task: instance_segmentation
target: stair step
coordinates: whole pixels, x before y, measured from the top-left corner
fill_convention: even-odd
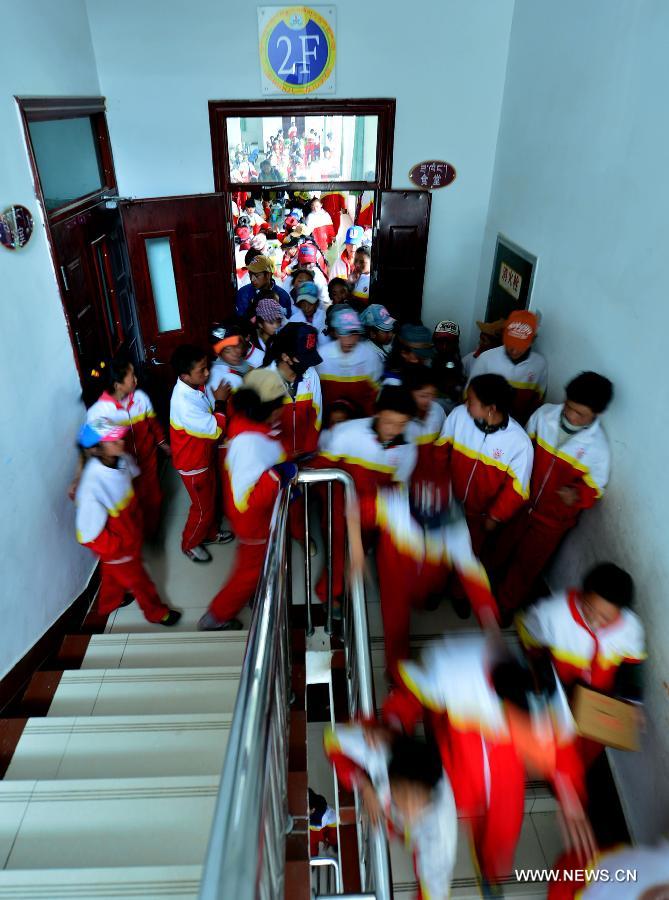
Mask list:
[[[201,866],[163,866],[157,867],[139,866],[124,868],[113,868],[10,870],[0,871],[0,900],[164,900],[197,900],[201,875]]]
[[[222,769],[232,715],[228,713],[203,714],[126,716],[62,717],[32,718],[27,721],[5,776],[5,780],[34,779],[71,779],[195,775],[219,775]]]
[[[173,778],[101,779],[61,781],[7,781],[0,783],[0,866],[8,869],[53,868],[96,868],[175,865],[201,865],[205,855],[220,778],[209,776],[189,776]]]
[[[48,710],[48,716],[136,715],[200,713],[224,713],[233,711],[240,674],[240,666],[221,667],[71,670],[61,673],[37,673],[47,680],[52,676],[57,685]],[[31,696],[30,685],[25,697]]]
[[[154,633],[106,633],[92,636],[81,664],[81,669],[122,668],[185,667],[242,666],[248,634],[247,630],[228,633],[204,632]]]

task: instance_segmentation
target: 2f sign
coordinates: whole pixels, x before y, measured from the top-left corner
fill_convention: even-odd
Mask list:
[[[335,89],[334,70],[336,48],[334,34],[335,8],[283,7],[260,7],[258,11],[263,93],[277,93],[304,94],[316,91],[323,93],[333,93]]]
[[[311,70],[309,59],[313,60],[314,65],[317,60],[317,49],[320,43],[321,36],[317,34],[302,34],[298,35],[301,46],[301,62],[294,62],[290,65],[290,60],[294,58],[294,48],[290,38],[285,35],[280,35],[277,39],[277,50],[280,45],[284,45],[285,52],[285,56],[281,65],[278,70],[279,76],[295,76],[298,71],[298,66],[302,66],[299,73],[307,77],[307,80],[311,80],[309,77]],[[312,48],[308,49],[310,44],[312,44]]]

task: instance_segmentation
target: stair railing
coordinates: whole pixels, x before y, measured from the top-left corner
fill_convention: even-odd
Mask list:
[[[289,708],[291,690],[288,597],[290,575],[288,521],[289,490],[282,490],[275,504],[264,563],[254,601],[252,617],[200,888],[200,900],[283,900],[286,834],[291,827],[287,801]],[[361,574],[349,579],[343,610],[343,626],[350,716],[375,716],[374,689],[363,579]],[[361,894],[379,900],[392,900],[392,885],[387,837],[382,829],[363,828],[360,801],[356,791]],[[307,470],[298,472],[297,483],[304,486],[306,507],[309,484],[327,483],[328,563],[332,561],[332,484],[342,484],[348,509],[356,501],[353,480],[339,469]],[[306,515],[305,571],[310,578],[309,547],[309,521]],[[327,621],[332,626],[331,564]],[[310,584],[306,592],[307,620],[311,624]]]

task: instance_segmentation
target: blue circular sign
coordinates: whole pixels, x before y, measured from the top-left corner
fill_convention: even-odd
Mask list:
[[[283,9],[268,22],[261,36],[261,61],[265,75],[283,91],[291,93],[305,93],[318,89],[331,76],[335,58],[335,44],[334,35],[327,21],[314,10],[306,7],[291,7]]]

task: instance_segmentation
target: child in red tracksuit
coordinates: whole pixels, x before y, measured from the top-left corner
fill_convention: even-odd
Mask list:
[[[466,403],[455,408],[447,418],[436,446],[442,451],[441,468],[450,477],[454,498],[464,506],[475,552],[480,555],[487,536],[496,530],[500,523],[506,521],[526,503],[529,495],[529,482],[534,452],[528,436],[516,421],[509,416],[513,392],[503,376],[488,374],[472,379],[468,387]]]
[[[142,540],[142,518],[137,496],[134,491],[133,480],[141,474],[132,457],[124,453],[124,439],[129,429],[109,423],[105,418],[84,425],[79,434],[79,444],[87,459],[75,494],[77,540],[92,551],[101,559],[101,583],[97,605],[101,614],[109,614],[124,604],[125,593],[129,592],[134,596],[148,621],[168,626],[175,625],[181,617],[181,613],[168,607],[161,599],[155,586],[143,567],[141,556]]]
[[[634,588],[631,576],[613,563],[602,563],[591,569],[584,578],[582,590],[573,589],[542,600],[516,618],[519,635],[530,656],[536,657],[545,654],[549,656],[568,695],[579,682],[598,691],[640,704],[642,699],[642,677],[643,661],[646,657],[643,623],[632,610]],[[604,748],[595,741],[580,738],[579,749],[586,766],[591,765]]]
[[[239,630],[243,625],[235,616],[254,596],[266,551],[272,513],[280,487],[288,483],[298,471],[294,463],[284,463],[285,455],[276,431],[283,405],[284,388],[278,373],[259,368],[245,376],[243,387],[233,397],[234,412],[228,430],[228,447],[225,466],[224,501],[239,542],[233,566],[224,585],[212,600],[207,611],[198,622],[198,630]]]
[[[384,705],[383,718],[389,725],[411,731],[425,714],[441,750],[444,765],[452,784],[459,813],[468,820],[485,889],[509,875],[524,815],[525,768],[553,782],[572,841],[587,854],[595,844],[582,806],[585,792],[583,768],[575,746],[575,727],[564,695],[550,668],[534,673],[508,657],[504,645],[497,645],[482,636],[446,638],[424,652],[421,664],[404,662],[398,668],[404,686],[390,695]]]
[[[497,607],[485,569],[474,555],[465,519],[456,504],[449,504],[448,495],[442,498],[440,485],[425,481],[408,489],[404,486],[379,489],[375,497],[365,494],[360,500],[360,519],[363,530],[378,532],[376,554],[387,673],[399,685],[397,664],[409,656],[410,611],[412,607],[422,607],[431,595],[444,591],[451,571],[457,572],[466,594],[482,625],[492,624],[497,618]],[[349,511],[349,535],[353,526],[352,540],[361,543],[360,529],[355,536],[355,515]],[[364,551],[360,546],[353,548],[352,558],[359,559]]]
[[[224,407],[230,388],[223,381],[212,391],[213,405],[205,389],[209,375],[208,356],[198,347],[184,344],[174,352],[172,361],[177,377],[170,404],[170,431],[174,465],[179,473],[191,499],[191,505],[182,537],[182,551],[195,563],[209,562],[212,558],[205,545],[226,543],[233,538],[231,532],[220,532],[216,522],[216,485],[215,456],[218,442],[226,426]]]
[[[457,847],[457,816],[452,789],[434,743],[398,735],[391,735],[360,724],[349,724],[326,730],[324,737],[325,751],[336,772],[340,784],[348,791],[357,790],[371,825],[378,827],[384,823],[389,836],[396,836],[411,848],[418,887],[417,900],[448,900]]]
[[[312,858],[318,856],[321,844],[336,851],[338,847],[337,819],[335,810],[329,806],[325,797],[316,793],[308,787],[309,825],[309,851]]]
[[[333,428],[327,445],[309,465],[314,468],[331,468],[340,469],[352,476],[359,499],[367,496],[375,498],[378,487],[390,486],[394,483],[408,483],[414,469],[417,453],[415,445],[404,440],[404,431],[416,411],[413,399],[403,388],[392,386],[383,389],[376,403],[376,411],[373,417],[343,422]],[[340,598],[344,589],[344,564],[345,518],[342,491],[336,489],[333,493],[333,553],[332,566],[333,598]],[[327,595],[327,570],[323,571],[316,588],[317,595],[324,603]],[[338,613],[339,605],[334,609]]]
[[[129,429],[125,440],[126,450],[134,457],[141,473],[134,482],[142,512],[145,534],[148,538],[154,536],[159,525],[162,494],[159,482],[157,448],[170,457],[171,451],[148,395],[137,387],[137,379],[133,364],[128,360],[119,358],[113,360],[102,370],[106,383],[106,388],[98,399],[87,411],[87,422],[94,422],[104,418],[111,423],[120,426],[125,426]]]
[[[422,365],[405,368],[401,378],[402,386],[411,393],[416,405],[417,414],[407,426],[405,437],[417,446],[417,460],[413,475],[415,481],[433,481],[439,464],[438,459],[439,454],[436,443],[441,434],[446,418],[445,410],[436,400],[438,395],[437,386],[437,375],[434,370]]]

